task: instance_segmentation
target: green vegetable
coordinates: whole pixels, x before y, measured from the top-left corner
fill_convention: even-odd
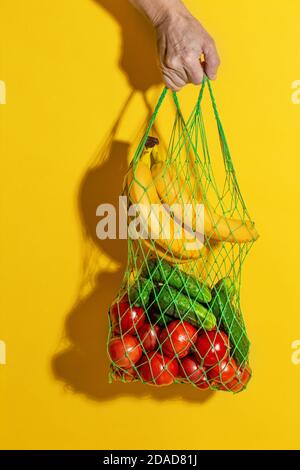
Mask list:
[[[213,297],[211,304],[211,308],[215,315],[222,325],[229,338],[230,343],[232,347],[232,354],[238,364],[244,363],[247,359],[249,354],[250,344],[245,328],[245,326],[241,317],[232,305],[232,298],[235,292],[235,288],[232,282],[229,278],[223,278],[215,285],[212,291]]]
[[[153,319],[153,323],[157,324],[162,327],[164,327],[174,319],[174,318],[165,314],[160,313],[158,309],[157,311],[152,310],[150,314],[151,318],[152,321]]]
[[[132,286],[129,288],[128,297],[131,304],[136,306],[143,307],[147,306],[149,302],[150,295],[153,288],[153,283],[151,279],[146,279],[142,278]]]
[[[200,302],[207,303],[211,301],[212,297],[210,289],[203,283],[198,281],[195,277],[189,275],[182,271],[176,266],[172,266],[167,262],[162,260],[158,262],[155,260],[149,260],[147,272],[144,272],[145,277],[151,276],[154,281],[160,283],[167,282],[170,286],[179,290],[185,295]]]
[[[182,294],[175,289],[167,285],[160,287],[154,287],[155,299],[156,303],[163,315],[166,315],[188,321],[193,325],[202,327],[208,330],[210,330],[216,326],[216,319],[214,314],[209,311],[202,305],[194,300],[189,299],[186,295]]]

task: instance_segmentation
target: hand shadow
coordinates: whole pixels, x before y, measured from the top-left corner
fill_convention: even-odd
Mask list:
[[[104,9],[119,23],[121,30],[121,51],[119,61],[119,66],[121,70],[127,77],[130,87],[135,90],[145,92],[152,86],[162,83],[162,80],[158,64],[155,34],[152,27],[145,17],[141,14],[132,6],[128,0],[92,0]]]
[[[83,230],[84,244],[84,256],[80,286],[77,300],[66,318],[65,327],[65,338],[68,344],[52,358],[52,370],[56,379],[62,381],[75,393],[81,393],[90,399],[98,401],[110,400],[117,397],[129,395],[139,398],[147,396],[160,400],[183,399],[198,403],[204,402],[214,395],[211,391],[201,391],[190,385],[173,385],[169,387],[157,388],[138,383],[108,383],[109,363],[106,348],[108,329],[107,311],[120,286],[127,259],[127,240],[99,240],[96,235],[96,207],[102,203],[110,203],[117,207],[128,159],[129,143],[115,139],[116,131],[134,92],[132,91],[125,103],[116,122],[111,131],[107,140],[88,169],[81,183],[78,198],[78,207]],[[148,112],[151,112],[144,95],[149,86],[160,83],[160,76],[156,64],[155,48],[152,38],[151,45],[154,53],[149,52],[150,45],[143,33],[138,40],[135,33],[143,30],[139,23],[144,24],[144,20],[127,1],[96,0],[102,5],[121,23],[123,38],[122,68],[125,70],[133,89],[142,92]],[[114,271],[99,267],[98,258],[103,252],[120,268]],[[131,56],[132,48],[140,53],[145,52],[148,56],[142,68],[137,55]],[[86,286],[93,286],[86,295]]]

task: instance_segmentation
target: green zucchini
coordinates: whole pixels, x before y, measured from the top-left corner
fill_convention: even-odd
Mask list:
[[[155,301],[162,315],[166,315],[183,320],[185,320],[196,326],[206,328],[204,329],[210,330],[216,326],[216,319],[213,313],[209,311],[206,307],[195,301],[166,284],[161,287],[154,287],[153,292],[155,296]]]
[[[151,292],[153,288],[153,283],[151,279],[148,279],[142,278],[138,281],[135,284],[129,288],[128,295],[129,300],[131,304],[137,306],[141,307],[145,307],[148,305],[150,297]]]
[[[237,312],[232,304],[232,298],[235,292],[235,286],[229,278],[223,278],[215,285],[212,291],[213,299],[211,303],[211,308],[217,319],[222,325],[229,338],[232,350],[232,354],[237,363],[240,365],[247,361],[250,347],[250,342],[247,335],[244,323],[241,316]]]
[[[164,260],[157,261],[152,259],[148,261],[147,266],[143,273],[145,277],[152,277],[153,281],[159,283],[166,283],[170,286],[180,291],[188,297],[202,303],[209,303],[212,298],[211,292],[207,285],[199,281],[194,277],[182,271],[176,266],[172,266]]]

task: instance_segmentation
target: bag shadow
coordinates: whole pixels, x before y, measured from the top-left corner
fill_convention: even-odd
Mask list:
[[[66,346],[52,358],[52,370],[56,379],[62,381],[75,393],[81,393],[94,400],[99,401],[110,400],[119,396],[133,395],[138,398],[145,396],[150,396],[159,400],[177,398],[185,399],[199,403],[205,401],[212,396],[212,392],[206,392],[200,391],[189,385],[174,385],[170,387],[157,389],[140,383],[108,383],[109,362],[107,357],[106,344],[108,332],[108,324],[107,311],[120,286],[127,259],[127,240],[99,240],[95,233],[96,221],[95,209],[102,202],[117,204],[124,173],[127,163],[128,143],[112,140],[110,156],[104,163],[88,170],[82,182],[79,192],[79,210],[84,232],[85,258],[82,269],[82,280],[78,294],[78,298],[68,314],[66,319],[63,345],[67,342]],[[106,254],[121,267],[114,272],[99,269],[97,261],[102,251]],[[92,283],[93,287],[87,295],[81,294],[87,283]],[[93,266],[92,260],[96,260]]]
[[[96,207],[102,203],[109,203],[117,207],[128,159],[129,142],[117,140],[115,135],[124,113],[135,91],[142,92],[145,99],[145,91],[151,86],[161,83],[161,77],[158,69],[153,34],[149,25],[128,2],[111,2],[111,0],[93,0],[105,8],[121,25],[123,44],[119,66],[126,75],[133,90],[126,101],[106,141],[87,170],[81,183],[78,195],[78,208],[83,234],[83,259],[80,285],[77,298],[66,318],[62,343],[58,351],[52,358],[51,365],[54,377],[65,384],[73,393],[78,393],[98,402],[110,400],[123,396],[133,396],[137,398],[151,397],[158,400],[182,399],[197,403],[202,403],[213,397],[214,391],[201,391],[190,385],[175,385],[157,388],[136,382],[132,383],[108,382],[109,363],[106,348],[108,329],[107,311],[120,286],[127,260],[127,240],[99,240],[96,235]],[[103,252],[119,268],[115,269],[100,267],[98,261]]]

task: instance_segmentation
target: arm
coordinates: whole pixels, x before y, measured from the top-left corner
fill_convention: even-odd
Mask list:
[[[214,41],[198,21],[191,14],[180,0],[130,0],[132,4],[138,8],[150,21],[156,29],[159,55],[162,74],[165,82],[168,87],[176,91],[180,90],[186,83],[201,84],[204,71],[210,79],[215,79],[220,62]],[[205,62],[201,65],[199,56],[204,55]]]

